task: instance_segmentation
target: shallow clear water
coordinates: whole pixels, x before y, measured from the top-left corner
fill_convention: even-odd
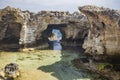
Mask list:
[[[17,63],[19,66],[21,73],[21,80],[103,80],[99,78],[99,75],[88,73],[90,72],[81,69],[81,70],[76,69],[72,64],[71,61],[79,57],[79,53],[72,51],[58,51],[46,50],[42,50],[44,51],[39,51],[23,52],[0,52],[0,67],[2,68],[7,64],[13,62],[13,63]]]

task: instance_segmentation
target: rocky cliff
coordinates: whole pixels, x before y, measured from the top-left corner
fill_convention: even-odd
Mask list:
[[[11,48],[11,45],[13,49],[14,48],[18,49],[19,47],[18,43],[19,45],[20,32],[22,27],[22,23],[24,22],[23,16],[21,10],[9,7],[5,7],[7,8],[1,10],[0,13],[0,49],[4,50],[5,48],[7,51],[7,48]]]
[[[70,46],[74,45],[77,46],[77,43],[73,43],[74,39],[76,41],[82,38],[84,38],[82,37],[86,34],[87,28],[89,25],[88,20],[87,22],[86,15],[85,17],[82,13],[76,12],[72,14],[71,14],[68,12],[51,11],[42,11],[40,12],[35,15],[36,16],[38,23],[39,21],[38,25],[39,24],[36,31],[37,31],[36,33],[36,37],[37,43],[44,43],[40,41],[44,41],[42,40],[46,41],[48,36],[49,36],[51,31],[53,30],[51,29],[58,29],[62,32],[63,36],[62,43],[64,46]],[[68,43],[69,41],[69,45]]]
[[[95,54],[102,55],[108,55],[113,56],[118,55],[116,56],[120,55],[120,31],[119,33],[120,29],[120,14],[118,10],[114,10],[106,8],[101,7],[93,6],[88,5],[88,6],[79,7],[79,10],[86,15],[90,24],[91,25],[89,30],[88,35],[84,41],[83,48],[85,49],[86,53],[89,53],[93,55]]]
[[[120,17],[120,12],[116,10],[111,10],[111,9],[93,6],[87,6],[79,7],[79,10],[83,13],[75,12],[72,14],[66,11],[67,12],[61,11],[41,11],[37,13],[33,13],[28,11],[22,11],[19,9],[12,8],[8,6],[0,11],[0,41],[1,47],[0,46],[1,51],[3,49],[15,48],[19,49],[21,47],[31,47],[34,45],[39,45],[47,43],[47,39],[52,29],[58,29],[62,32],[63,36],[62,43],[63,46],[80,46],[83,44],[83,49],[84,47],[86,53],[89,53],[93,55],[96,54],[100,54],[114,55],[118,55],[120,49],[119,44],[120,46],[119,39]]]
[[[116,71],[120,71],[119,64],[115,64],[117,62],[119,63],[120,51],[120,31],[119,33],[120,27],[120,11],[101,7],[93,6],[88,5],[88,6],[79,7],[79,9],[82,13],[78,12],[74,12],[73,14],[68,13],[70,12],[58,11],[41,11],[37,13],[33,13],[28,11],[24,11],[10,7],[9,6],[5,8],[0,10],[0,50],[6,50],[8,51],[17,50],[21,48],[25,48],[37,46],[37,50],[42,48],[38,48],[38,46],[42,47],[42,45],[45,49],[47,42],[48,44],[48,37],[50,36],[53,29],[59,29],[62,33],[63,37],[62,40],[62,44],[64,50],[66,46],[67,48],[72,45],[72,49],[77,47],[81,47],[77,49],[81,50],[83,46],[84,50],[85,48],[85,53],[90,54],[90,56],[80,57],[80,59],[76,59],[74,63],[80,68],[80,66],[84,67],[84,68],[94,72],[96,72],[108,78],[108,80],[119,80],[119,74],[118,72],[116,76]],[[109,61],[109,60],[115,62],[112,64],[107,62]],[[32,47],[31,50],[33,49]],[[116,70],[115,72],[113,71]]]
[[[37,13],[33,13],[28,11],[23,11],[19,9],[13,8],[9,6],[1,10],[0,13],[0,44],[1,44],[0,48],[1,50],[6,49],[4,50],[18,49],[21,47],[33,47],[34,44],[36,46],[40,45],[40,46],[45,44],[46,42],[47,44],[48,39],[47,39],[50,34],[50,33],[52,30],[53,29],[58,29],[62,32],[63,36],[62,44],[65,46],[77,46],[82,44],[78,44],[79,42],[78,40],[85,38],[84,37],[87,33],[88,28],[89,24],[87,18],[83,14],[78,12],[73,12],[75,13],[71,14],[70,13],[66,11],[67,12],[61,11],[41,11]],[[74,40],[74,44],[73,42]]]

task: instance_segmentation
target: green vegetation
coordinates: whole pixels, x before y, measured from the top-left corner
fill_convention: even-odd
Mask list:
[[[72,65],[71,61],[77,58],[79,58],[79,52],[71,51],[61,51],[45,50],[37,50],[35,51],[18,52],[0,52],[0,67],[4,67],[6,64],[11,63],[17,63],[19,65],[21,76],[20,75],[20,80],[41,80],[39,79],[44,80],[94,80],[94,79],[96,75],[97,74],[92,74],[86,71],[82,70],[78,70]],[[100,69],[104,68],[100,66]]]

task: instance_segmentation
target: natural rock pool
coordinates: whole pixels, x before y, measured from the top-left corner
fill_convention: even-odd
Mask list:
[[[101,79],[100,76],[95,73],[92,73],[88,71],[81,69],[76,69],[71,62],[73,60],[79,57],[79,56],[83,56],[78,52],[74,51],[61,51],[45,50],[37,50],[39,51],[35,51],[19,52],[0,52],[0,68],[2,68],[7,64],[12,62],[13,63],[17,63],[19,65],[20,71],[21,77],[20,75],[20,80],[104,80],[106,79]]]

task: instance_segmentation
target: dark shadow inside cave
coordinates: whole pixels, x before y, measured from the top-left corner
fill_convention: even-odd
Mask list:
[[[50,42],[48,38],[52,36],[52,32],[53,32],[53,30],[56,30],[59,31],[61,34],[62,35],[62,39],[60,41],[62,43],[63,39],[65,38],[65,32],[63,30],[64,27],[66,27],[66,24],[50,24],[48,25],[47,29],[42,32],[42,38],[40,40],[37,41],[37,44],[39,44],[39,45],[46,45],[46,44],[49,44]],[[47,46],[44,48],[43,49],[53,49],[51,45]],[[42,49],[42,48],[41,49]]]
[[[55,29],[60,31],[62,35],[61,46],[62,44],[62,50],[67,50],[74,49],[72,50],[77,50],[81,51],[79,50],[83,51],[82,45],[84,41],[85,40],[80,38],[74,39],[72,37],[68,38],[65,37],[67,36],[65,32],[65,28],[67,27],[67,24],[49,24],[47,28],[47,29],[42,32],[42,37],[41,35],[42,38],[38,40],[37,39],[37,43],[36,41],[37,45],[42,45],[46,46],[42,48],[39,48],[43,50],[48,49],[52,49],[52,47],[50,48],[48,42],[49,44],[48,36],[49,38],[52,34],[52,30]],[[82,33],[78,33],[78,35],[80,34]]]
[[[4,26],[7,26],[6,29],[5,35],[3,39],[0,41],[1,47],[0,48],[3,48],[0,50],[11,51],[18,51],[19,47],[19,45],[20,33],[22,25],[19,23],[15,22],[13,23],[9,23]]]

